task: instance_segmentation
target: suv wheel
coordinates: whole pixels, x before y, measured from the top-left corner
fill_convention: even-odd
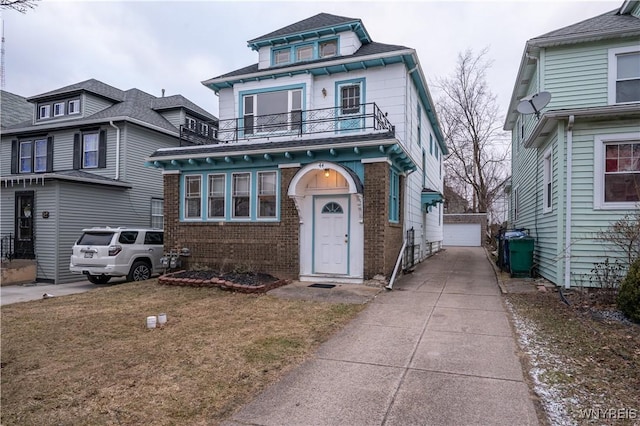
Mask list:
[[[102,275],[88,275],[86,276],[88,280],[88,281],[94,284],[107,284],[111,277],[110,276]]]
[[[130,281],[141,281],[148,280],[151,276],[151,270],[149,266],[146,262],[142,261],[136,261],[132,266],[127,278]]]

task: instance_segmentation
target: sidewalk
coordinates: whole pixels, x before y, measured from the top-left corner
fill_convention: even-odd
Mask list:
[[[515,342],[493,270],[482,248],[449,248],[419,265],[413,273],[404,277],[395,284],[393,290],[379,294],[361,314],[344,329],[319,348],[313,357],[265,391],[231,418],[225,425],[537,425],[538,421],[530,393],[517,356]]]

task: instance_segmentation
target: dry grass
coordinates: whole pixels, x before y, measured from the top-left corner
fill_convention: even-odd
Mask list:
[[[360,311],[364,306],[283,300],[271,297],[230,293],[216,289],[161,286],[151,281],[116,285],[82,294],[5,306],[2,310],[2,405],[1,424],[6,425],[215,424],[226,418],[254,395],[289,369],[302,362],[313,349]],[[152,330],[145,329],[145,317],[166,311],[168,320],[165,328]]]
[[[538,395],[543,399],[554,396],[562,407],[560,415],[577,424],[637,424],[640,419],[640,325],[610,320],[598,314],[599,310],[614,309],[610,306],[591,305],[580,299],[569,297],[572,302],[571,307],[562,303],[557,292],[537,292],[528,294],[509,294],[507,299],[513,308],[515,314],[530,330],[526,349],[529,355],[530,369],[538,373],[541,387],[552,390],[545,395]],[[588,419],[581,410],[598,408],[605,410],[622,410],[627,419],[613,418]],[[547,410],[555,404],[545,404]]]

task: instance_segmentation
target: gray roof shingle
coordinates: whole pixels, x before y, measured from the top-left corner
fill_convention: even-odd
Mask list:
[[[529,43],[536,45],[551,41],[555,39],[567,37],[585,37],[583,38],[596,37],[607,33],[614,32],[619,33],[630,32],[631,35],[640,31],[640,19],[631,15],[619,15],[617,9],[598,16],[552,31],[529,40]]]
[[[351,18],[338,16],[325,13],[321,13],[311,17],[287,26],[272,32],[248,41],[248,43],[252,43],[298,33],[320,29],[350,22],[361,22],[360,19]]]
[[[2,90],[0,93],[0,107],[1,129],[32,120],[33,116],[33,105],[27,101],[24,97]]]
[[[85,91],[116,101],[122,101],[124,98],[124,93],[123,91],[95,79],[90,79],[85,81],[66,86],[52,91],[33,96],[27,99],[29,101],[36,101],[68,94]]]

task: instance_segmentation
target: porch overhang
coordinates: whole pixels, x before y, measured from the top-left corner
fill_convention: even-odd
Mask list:
[[[431,211],[432,207],[435,207],[436,205],[444,202],[443,194],[438,191],[433,190],[429,188],[423,188],[421,195],[421,204],[424,211]]]
[[[293,140],[278,142],[252,143],[235,143],[163,149],[157,151],[145,161],[146,166],[166,170],[193,171],[205,169],[215,169],[219,170],[243,167],[264,167],[295,163],[303,165],[318,161],[336,162],[355,161],[366,162],[371,159],[384,158],[401,173],[408,174],[418,169],[417,165],[397,140],[389,134],[372,135],[311,140]]]

